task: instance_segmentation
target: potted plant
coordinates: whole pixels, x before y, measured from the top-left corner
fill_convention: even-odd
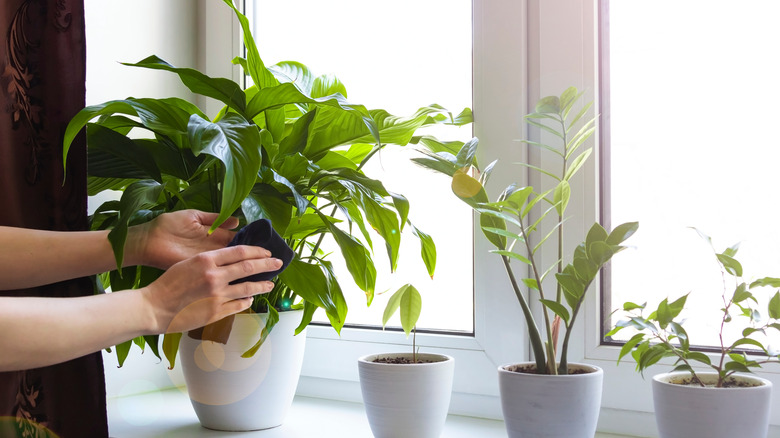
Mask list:
[[[367,417],[374,437],[379,438],[407,437],[412,438],[435,438],[441,435],[449,408],[454,372],[454,358],[448,355],[418,352],[416,348],[416,326],[422,307],[421,295],[413,285],[405,284],[390,297],[383,315],[383,327],[399,309],[401,324],[407,337],[413,333],[412,352],[372,354],[358,358],[359,380]]]
[[[627,318],[619,321],[606,336],[612,336],[625,328],[636,332],[621,348],[618,361],[630,353],[636,362],[636,369],[641,373],[664,358],[673,357],[675,361],[673,371],[654,375],[652,385],[656,420],[661,438],[683,437],[690,438],[721,436],[766,437],[768,430],[772,387],[771,382],[750,373],[764,364],[780,360],[779,352],[770,350],[765,344],[767,332],[780,330],[780,284],[780,278],[767,277],[748,282],[743,280],[743,266],[736,258],[739,245],[734,245],[721,252],[716,251],[710,237],[697,230],[710,247],[723,277],[723,287],[720,297],[723,306],[718,317],[720,344],[716,351],[709,354],[692,349],[692,341],[684,327],[686,320],[680,316],[685,309],[687,294],[671,302],[666,298],[646,316],[647,304],[624,303],[623,308]],[[757,296],[754,292],[767,287],[775,288],[775,293],[770,297]]]
[[[409,117],[396,117],[380,109],[369,110],[346,100],[346,88],[335,76],[316,76],[302,63],[287,61],[266,68],[253,39],[248,21],[229,0],[224,0],[241,22],[247,57],[235,59],[254,83],[246,89],[230,79],[210,77],[195,69],[174,67],[154,55],[130,66],[167,71],[176,74],[193,93],[220,101],[226,106],[212,119],[194,104],[180,98],[129,98],[87,107],[76,115],[65,131],[63,155],[66,159],[72,139],[86,126],[89,159],[88,188],[90,196],[108,190],[120,190],[121,200],[104,202],[92,217],[92,229],[111,229],[109,237],[120,268],[128,226],[149,220],[162,212],[191,208],[220,213],[214,229],[231,216],[239,217],[241,226],[265,218],[295,253],[295,258],[276,280],[275,290],[256,299],[252,309],[256,315],[243,315],[205,328],[198,336],[214,337],[227,344],[194,341],[185,359],[195,371],[217,368],[210,376],[245,368],[251,361],[267,368],[270,360],[263,357],[264,343],[274,344],[274,355],[279,354],[281,344],[297,342],[294,356],[302,355],[303,332],[318,307],[324,310],[333,328],[339,333],[348,312],[342,289],[343,278],[337,278],[330,259],[342,256],[352,280],[365,293],[367,304],[373,300],[376,276],[372,250],[377,233],[388,251],[391,271],[397,266],[402,232],[408,229],[421,241],[424,265],[433,273],[435,248],[431,238],[409,221],[409,203],[404,196],[387,190],[382,182],[366,176],[362,167],[388,144],[407,145],[419,128],[434,124],[462,125],[472,120],[468,108],[455,117],[439,105],[425,106]],[[249,415],[251,424],[235,422],[240,414],[228,397],[215,395],[210,388],[234,385],[225,382],[209,386],[193,403],[204,425],[204,412],[215,408],[233,416],[232,425],[209,423],[214,428],[258,428],[278,425],[281,419],[261,420],[258,414]],[[173,368],[180,342],[189,343],[191,336],[168,332],[164,337],[146,336],[115,346],[121,367],[133,343],[149,347],[157,357],[164,355]],[[100,276],[100,284],[115,291],[143,286],[157,279],[161,271],[141,266],[115,270]],[[271,404],[286,405],[271,398],[268,390],[259,397]],[[300,365],[285,362],[288,369],[299,370]],[[334,250],[323,250],[326,237]],[[250,321],[238,327],[231,324],[245,319]],[[273,340],[277,336],[287,336],[287,340]],[[261,403],[247,396],[242,400]],[[238,339],[243,332],[250,338]]]
[[[481,229],[503,263],[512,289],[522,309],[534,358],[533,362],[501,365],[498,369],[503,412],[509,437],[588,437],[594,434],[600,406],[602,371],[596,366],[568,363],[569,340],[587,289],[610,258],[625,248],[620,245],[638,229],[638,223],[622,224],[609,233],[597,223],[591,227],[584,242],[576,247],[568,264],[564,257],[563,231],[573,178],[591,154],[591,148],[582,147],[594,131],[595,118],[584,121],[591,104],[584,105],[578,112],[572,112],[582,93],[572,86],[558,96],[543,97],[536,105],[535,111],[524,118],[527,123],[552,135],[557,145],[525,140],[525,144],[541,148],[559,159],[548,169],[525,163],[519,164],[553,181],[552,187],[542,190],[515,184],[509,186],[491,203],[485,185],[496,162],[491,163],[481,171],[474,160],[478,140],[466,143],[456,155],[430,146],[421,150],[426,156],[413,159],[420,165],[452,176],[452,192],[478,212]],[[538,254],[545,248],[555,248],[557,263],[541,267]],[[533,301],[541,305],[542,322],[538,324],[532,310]],[[531,275],[526,278],[518,275],[513,264],[517,263]]]

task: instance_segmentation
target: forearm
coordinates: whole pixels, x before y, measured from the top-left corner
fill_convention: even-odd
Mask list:
[[[60,232],[4,227],[0,227],[0,290],[21,289],[99,273],[115,269],[116,265],[110,243],[107,238],[108,231]],[[127,256],[126,265],[137,264],[136,255],[125,251]]]
[[[108,294],[71,298],[5,297],[0,298],[0,352],[0,371],[6,371],[35,368],[63,362],[115,345],[138,336],[151,333],[155,323],[153,314],[141,291],[125,291]]]

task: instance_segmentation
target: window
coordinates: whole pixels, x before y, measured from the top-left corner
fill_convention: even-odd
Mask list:
[[[746,271],[744,279],[778,274],[780,236],[773,232],[772,219],[780,210],[773,201],[767,202],[774,186],[775,165],[780,158],[777,142],[763,126],[774,126],[777,112],[775,103],[780,95],[775,86],[778,69],[775,61],[766,55],[766,42],[780,39],[780,32],[770,19],[780,13],[780,4],[768,0],[744,2],[736,8],[725,2],[686,1],[674,3],[673,13],[658,1],[609,2],[609,55],[602,68],[609,72],[608,109],[611,166],[605,169],[612,193],[605,193],[606,215],[613,223],[639,219],[640,230],[633,242],[640,250],[622,254],[613,263],[611,289],[604,295],[616,309],[625,301],[657,303],[668,296],[675,298],[690,292],[687,331],[693,344],[718,346],[720,296],[724,284],[709,246],[689,227],[695,226],[712,237],[718,251],[742,241],[738,257]],[[663,32],[657,32],[659,24],[663,23]]]
[[[315,75],[327,74],[337,76],[345,85],[350,102],[364,104],[369,109],[382,108],[397,116],[410,116],[419,108],[436,102],[456,113],[471,105],[471,0],[402,0],[391,4],[356,0],[340,0],[335,2],[262,0],[247,3],[247,14],[252,23],[254,36],[265,63],[271,65],[281,61],[294,60],[307,65]],[[406,283],[413,283],[423,295],[423,310],[418,326],[422,329],[430,329],[473,334],[473,239],[470,232],[472,220],[471,210],[451,194],[447,178],[417,167],[408,159],[415,156],[413,144],[405,148],[388,147],[364,169],[369,176],[382,180],[388,189],[405,195],[411,203],[410,218],[419,229],[432,236],[437,246],[437,269],[432,281],[419,258],[419,243],[408,228],[404,232],[398,271],[391,275],[384,248],[375,247],[374,258],[377,268],[377,294],[371,307],[366,307],[364,294],[349,282],[343,283],[349,307],[348,324],[363,326],[381,326],[383,309],[390,294]],[[428,132],[445,140],[467,140],[472,137],[471,126]],[[333,257],[338,276],[349,278],[346,268]],[[391,325],[400,326],[397,315]],[[328,322],[323,312],[318,320]]]

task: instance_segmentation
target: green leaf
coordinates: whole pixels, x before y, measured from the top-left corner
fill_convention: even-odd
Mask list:
[[[348,270],[356,284],[359,288],[368,294],[373,295],[376,282],[376,270],[370,253],[357,239],[341,230],[337,227],[324,220],[327,224],[330,231],[340,249]]]
[[[728,273],[736,277],[741,277],[743,272],[741,264],[735,259],[727,255],[723,254],[717,254],[716,256],[721,264]]]
[[[518,260],[530,266],[532,262],[527,258],[521,255],[511,251],[501,250],[490,250],[490,252],[503,256]]]
[[[417,236],[421,244],[421,255],[429,276],[433,278],[435,270],[437,258],[437,253],[435,244],[431,236],[421,231],[416,227],[410,223],[414,235]]]
[[[162,359],[159,352],[159,335],[144,335],[143,338],[145,342],[149,347],[152,351],[152,352],[158,359]]]
[[[120,205],[119,220],[113,229],[109,233],[108,238],[112,245],[118,269],[123,265],[124,249],[128,231],[128,227],[134,216],[142,210],[150,208],[157,205],[163,186],[155,181],[147,180],[132,183],[122,194],[120,201]]]
[[[630,302],[625,302],[623,306],[623,310],[626,311],[630,311],[636,309],[643,309],[646,307],[646,303],[645,303],[641,305]]]
[[[246,96],[241,86],[231,80],[224,78],[213,78],[206,75],[197,70],[189,68],[177,68],[156,56],[152,55],[135,64],[131,63],[121,63],[128,66],[139,67],[151,69],[165,70],[177,74],[184,85],[188,87],[191,92],[213,98],[224,103],[242,115],[246,116]]]
[[[196,156],[204,153],[212,156],[221,161],[225,169],[222,190],[222,200],[218,218],[214,222],[209,232],[213,232],[240,207],[243,201],[251,191],[256,181],[261,162],[261,139],[260,132],[256,125],[251,124],[238,114],[229,113],[215,124],[194,114],[190,119],[188,132],[193,151]]]
[[[561,102],[559,97],[555,96],[548,96],[540,99],[537,103],[535,109],[535,113],[548,114],[558,114],[561,110]]]
[[[463,145],[456,156],[456,165],[461,168],[465,168],[470,167],[473,163],[477,148],[479,143],[476,137],[470,140]]]
[[[749,285],[751,289],[758,286],[768,286],[773,287],[780,288],[780,278],[765,277],[754,281]]]
[[[581,168],[592,153],[592,148],[588,148],[575,158],[571,163],[565,173],[563,179],[567,181],[571,179],[576,173]]]
[[[726,371],[746,373],[752,373],[752,370],[751,370],[745,365],[741,363],[732,361],[733,362],[727,362],[724,367]]]
[[[334,289],[329,283],[328,279],[320,266],[315,264],[310,264],[294,259],[288,266],[288,268],[279,275],[279,279],[291,289],[295,294],[325,310],[334,328],[339,333],[346,317],[346,307],[340,303],[344,300],[341,290]]]
[[[409,335],[416,325],[421,312],[422,303],[422,299],[420,294],[415,287],[409,284],[402,295],[400,303],[400,317],[402,327],[408,338]]]
[[[540,299],[539,302],[551,310],[563,320],[567,327],[569,323],[570,315],[567,309],[561,304],[557,302],[552,300]]]
[[[114,131],[96,124],[87,124],[88,160],[88,171],[91,176],[111,178],[118,178],[153,179],[162,184],[162,177],[159,169],[150,153],[125,136]]]
[[[387,303],[385,308],[383,314],[382,324],[384,328],[389,320],[395,313],[400,307],[402,297],[406,290],[410,286],[409,284],[405,284],[395,292],[391,296]]]
[[[168,333],[164,335],[162,345],[163,352],[165,356],[169,363],[169,369],[171,370],[174,368],[177,354],[182,333]]]
[[[563,216],[566,208],[570,199],[571,189],[568,181],[564,179],[559,182],[555,189],[553,201],[555,205],[559,216]]]
[[[780,319],[780,292],[776,292],[769,301],[768,308],[769,317],[773,319]]]
[[[127,357],[133,342],[133,340],[129,340],[115,346],[118,362],[118,366],[120,369],[123,365]]]
[[[268,310],[268,315],[264,323],[264,326],[261,332],[259,340],[245,352],[240,356],[243,358],[249,358],[253,357],[263,344],[279,320],[279,314],[275,307],[271,304],[265,296],[261,295],[259,299],[266,302]]]
[[[644,340],[644,333],[637,333],[623,345],[621,349],[618,357],[617,364],[619,364],[621,359],[627,354],[633,350],[635,346]]]
[[[251,32],[251,26],[247,18],[237,9],[232,0],[223,0],[226,4],[232,8],[241,25],[245,49],[247,52],[247,56],[245,68],[247,68],[254,84],[260,88],[277,85],[278,82],[271,72],[266,68],[260,56]]]
[[[764,347],[762,343],[754,339],[750,338],[742,337],[744,338],[739,339],[732,344],[728,349],[728,351],[732,351],[737,347],[743,345],[751,345],[757,347],[766,353],[766,347]]]
[[[614,228],[606,240],[606,243],[610,245],[619,245],[633,235],[637,231],[639,226],[638,222],[629,222],[620,225]]]

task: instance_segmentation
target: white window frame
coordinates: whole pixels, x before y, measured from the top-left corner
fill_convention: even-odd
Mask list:
[[[517,166],[509,164],[524,158],[544,166],[546,158],[535,152],[522,152],[516,141],[526,135],[521,120],[540,96],[555,94],[572,85],[586,91],[585,99],[599,102],[598,28],[600,0],[473,0],[474,39],[473,43],[475,136],[479,137],[482,163],[499,157],[502,163],[491,178],[489,192],[494,193],[512,182],[537,183]],[[475,228],[474,278],[475,294],[475,332],[474,337],[420,334],[416,342],[426,351],[450,354],[457,359],[451,413],[501,419],[496,369],[499,364],[529,360],[530,352],[522,315],[501,265],[488,251],[490,246]],[[630,358],[615,366],[619,347],[600,345],[600,285],[595,285],[588,294],[570,344],[570,361],[586,362],[603,368],[605,375],[599,430],[613,433],[652,432],[655,428],[649,376],[669,369],[662,366],[648,370],[644,380],[634,369]],[[298,394],[347,401],[361,401],[357,370],[357,358],[365,354],[409,349],[410,342],[402,333],[345,328],[339,338],[330,327],[309,326],[306,353]],[[566,241],[572,244],[565,251],[570,253],[593,222],[599,219],[599,160],[597,131],[593,155],[578,176],[568,209],[573,217],[567,222]],[[231,29],[231,34],[237,35],[236,24],[223,19],[216,25],[210,16],[208,25]],[[761,376],[780,386],[780,373],[760,372]],[[773,431],[780,423],[780,410],[774,409],[771,419]],[[774,404],[780,405],[780,391],[775,391]],[[231,54],[240,54],[234,46]]]

